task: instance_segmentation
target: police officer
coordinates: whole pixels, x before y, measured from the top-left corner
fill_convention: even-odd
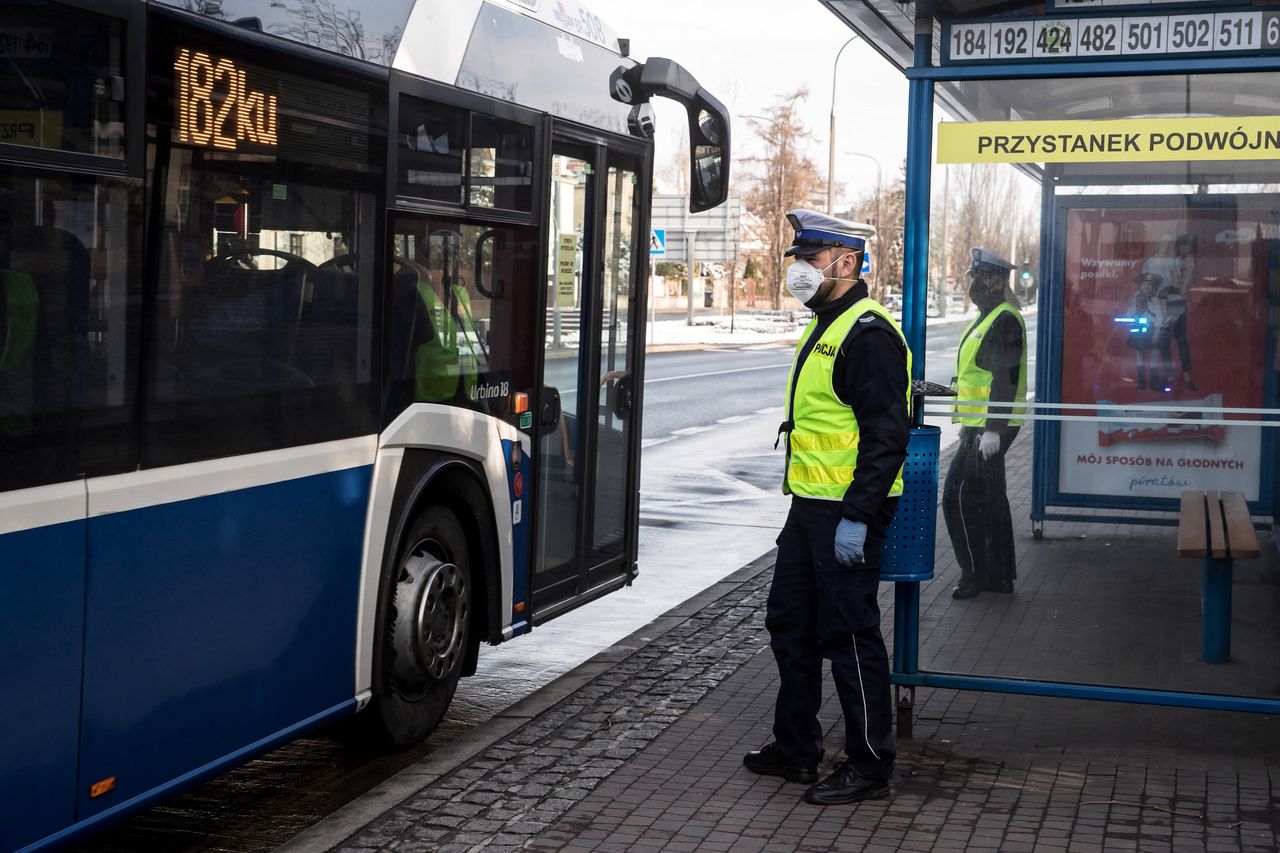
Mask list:
[[[984,591],[1011,593],[1016,573],[1012,520],[1007,496],[1004,457],[1019,431],[1025,407],[1005,405],[988,408],[986,402],[1024,403],[1026,399],[1027,350],[1025,324],[1009,285],[1013,264],[984,248],[971,249],[970,294],[980,314],[966,329],[960,340],[955,388],[960,402],[953,420],[961,424],[960,441],[944,483],[943,502],[944,517],[961,572],[961,580],[951,593],[954,599],[970,599]]]
[[[780,675],[772,742],[744,756],[744,765],[754,772],[809,784],[803,799],[816,804],[850,803],[887,796],[895,757],[888,662],[877,601],[880,546],[902,490],[902,468],[908,443],[910,355],[902,333],[886,309],[869,297],[867,284],[858,277],[871,227],[804,210],[787,214],[796,236],[786,255],[798,257],[787,271],[787,290],[816,313],[798,345],[786,395],[787,421],[779,428],[787,453],[783,490],[794,498],[779,539],[775,571],[767,605],[766,623]],[[846,759],[821,781],[816,778],[824,734],[819,721],[823,659],[829,659],[844,717]]]

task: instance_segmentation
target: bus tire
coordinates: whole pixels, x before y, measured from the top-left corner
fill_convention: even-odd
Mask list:
[[[394,572],[381,604],[384,609],[380,671],[375,671],[371,715],[378,739],[393,749],[406,749],[428,737],[440,723],[456,690],[468,649],[472,599],[471,569],[465,533],[453,511],[438,505],[426,505],[409,523],[390,570]]]

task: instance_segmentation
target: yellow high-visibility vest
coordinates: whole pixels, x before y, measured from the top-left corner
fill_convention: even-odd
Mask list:
[[[1005,413],[1002,407],[988,413],[993,377],[992,373],[978,366],[977,357],[982,341],[998,317],[1003,314],[1010,314],[1016,318],[1022,329],[1024,344],[1022,348],[1015,402],[1026,402],[1027,357],[1025,320],[1014,305],[1004,302],[980,319],[973,321],[965,330],[958,353],[956,388],[958,400],[967,402],[957,405],[952,420],[966,426],[984,427],[989,416],[1002,417]],[[1023,424],[1021,415],[1025,415],[1025,405],[1014,405],[1008,413],[1010,427]]]
[[[417,347],[415,354],[415,400],[423,402],[445,402],[453,399],[458,392],[460,379],[463,393],[469,395],[476,383],[479,361],[470,336],[476,332],[468,327],[461,328],[450,309],[437,295],[430,284],[419,280],[417,290],[432,324],[433,339]],[[454,285],[453,293],[460,311],[469,316],[469,296],[463,288]]]
[[[842,500],[853,479],[857,461],[860,432],[856,417],[849,406],[840,400],[834,389],[833,378],[835,358],[854,324],[869,313],[886,320],[902,339],[906,355],[905,399],[910,407],[911,354],[901,330],[888,311],[872,299],[865,298],[852,305],[825,330],[804,362],[797,378],[795,361],[788,381],[787,396],[792,426],[787,438],[788,460],[783,483],[783,493],[827,500]],[[816,316],[806,330],[796,350],[796,362],[818,323]],[[903,491],[903,474],[900,468],[888,496],[900,496]]]

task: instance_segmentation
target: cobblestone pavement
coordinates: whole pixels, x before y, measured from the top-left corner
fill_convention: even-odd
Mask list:
[[[384,797],[362,829],[320,842],[323,832],[285,850],[338,849],[352,853],[379,851],[490,851],[801,850],[1200,851],[1275,850],[1280,829],[1280,730],[1268,716],[944,690],[919,690],[914,740],[902,741],[892,800],[821,809],[801,802],[802,787],[744,771],[740,755],[769,739],[776,676],[762,620],[773,555],[767,555],[619,645],[577,690],[404,796]],[[1081,561],[1084,552],[1020,543],[1020,583],[1034,589],[1037,572],[1061,571]],[[1153,559],[1149,538],[1105,525],[1078,525],[1097,547],[1117,549],[1121,563]],[[998,634],[1006,620],[950,608],[925,628],[954,635],[957,620],[969,619],[971,635]],[[822,714],[830,760],[841,750],[838,704],[829,690]],[[942,546],[938,557],[942,575],[930,586],[948,589],[955,564]],[[1036,605],[1035,592],[1016,596],[983,596],[987,608],[1010,607],[1021,597]],[[1275,577],[1259,575],[1252,596],[1274,595]],[[885,631],[890,630],[892,588],[884,585]],[[1071,651],[1050,645],[1041,652],[1051,658]],[[1106,631],[1117,626],[1077,625],[1077,631]],[[1156,625],[1160,614],[1135,614]]]

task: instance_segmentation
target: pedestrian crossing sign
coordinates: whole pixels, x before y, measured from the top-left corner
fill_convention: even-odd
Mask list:
[[[665,256],[666,252],[666,247],[665,228],[651,228],[650,247],[650,256]]]
[[[864,252],[864,259],[860,274],[865,275],[870,274],[872,270],[871,257],[869,253]]]

